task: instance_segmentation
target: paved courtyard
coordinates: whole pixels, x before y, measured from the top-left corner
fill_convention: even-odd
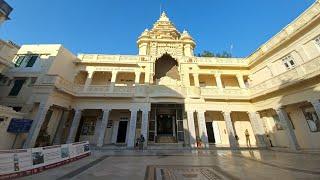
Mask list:
[[[279,179],[283,180],[288,179],[320,179],[320,154],[314,153],[294,153],[264,150],[260,151],[256,150],[252,151],[239,151],[233,152],[228,150],[188,151],[176,150],[138,151],[120,150],[118,151],[106,150],[104,151],[94,151],[91,156],[72,163],[31,176],[25,177],[20,179],[37,179],[41,180],[46,179],[98,179],[143,180],[161,180],[186,179],[190,180],[199,179],[207,180],[218,179]]]

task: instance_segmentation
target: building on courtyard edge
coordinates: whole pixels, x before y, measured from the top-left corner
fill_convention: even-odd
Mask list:
[[[198,57],[194,56],[195,41],[187,31],[179,32],[164,12],[150,30],[145,29],[137,39],[138,55],[81,54],[76,56],[61,45],[22,45],[14,58],[14,66],[3,72],[0,88],[0,103],[23,113],[25,118],[34,120],[30,132],[19,138],[20,146],[26,148],[47,145],[67,143],[87,140],[98,147],[109,145],[118,145],[133,148],[137,139],[141,134],[146,138],[145,147],[161,146],[201,148],[216,147],[228,147],[235,149],[246,146],[246,131],[248,131],[252,146],[264,148],[272,146],[277,147],[286,147],[292,150],[305,149],[320,149],[320,101],[320,2],[316,1],[311,7],[252,54],[245,58],[232,58]]]
[[[15,134],[9,133],[7,132],[7,128],[12,118],[18,118],[20,119],[25,115],[21,113],[16,111],[11,107],[4,106],[0,104],[0,133],[2,137],[0,139],[0,149],[9,149],[13,147],[21,147],[21,141],[16,143],[17,146],[14,145]],[[5,84],[9,78],[5,76],[6,72],[10,69],[15,67],[14,66],[13,60],[18,51],[20,47],[11,41],[5,41],[1,39],[0,40],[0,78],[1,80],[0,84]],[[0,27],[6,21],[10,19],[9,16],[12,11],[12,7],[2,0],[0,0]],[[19,137],[19,140],[22,140],[24,138]]]

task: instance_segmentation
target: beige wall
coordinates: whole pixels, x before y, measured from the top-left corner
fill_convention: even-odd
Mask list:
[[[12,108],[7,107],[3,106],[0,106],[0,118],[4,118],[4,122],[0,122],[0,132],[1,136],[0,141],[0,149],[3,150],[7,149],[11,149],[12,146],[15,138],[15,134],[13,133],[8,133],[7,130],[8,127],[12,118],[21,118],[25,115],[24,114],[15,112]],[[19,134],[15,143],[14,148],[21,148],[22,146],[23,141],[25,138],[26,134]]]

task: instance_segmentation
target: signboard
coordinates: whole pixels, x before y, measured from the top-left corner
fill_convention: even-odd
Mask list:
[[[63,165],[90,155],[90,149],[89,144],[86,140],[86,142],[80,142],[76,143],[59,145],[27,149],[9,150],[0,150],[0,179],[10,179],[38,173],[48,169]]]
[[[12,118],[7,130],[7,132],[14,133],[25,133],[29,132],[30,129],[32,124],[33,120],[25,119],[20,119]]]

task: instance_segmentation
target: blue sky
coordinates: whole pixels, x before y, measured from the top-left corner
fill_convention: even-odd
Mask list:
[[[232,43],[234,47],[231,54],[237,57],[246,57],[293,20],[312,4],[315,0],[192,0],[79,0],[6,0],[14,9],[11,15],[12,19],[0,27],[0,38],[13,41],[20,45],[25,44],[62,44],[74,53],[132,54],[138,54],[136,42],[137,38],[145,28],[151,28],[154,22],[158,19],[160,11],[160,3],[171,20],[180,31],[187,29],[197,43],[195,53],[207,50],[218,52],[229,50]]]

